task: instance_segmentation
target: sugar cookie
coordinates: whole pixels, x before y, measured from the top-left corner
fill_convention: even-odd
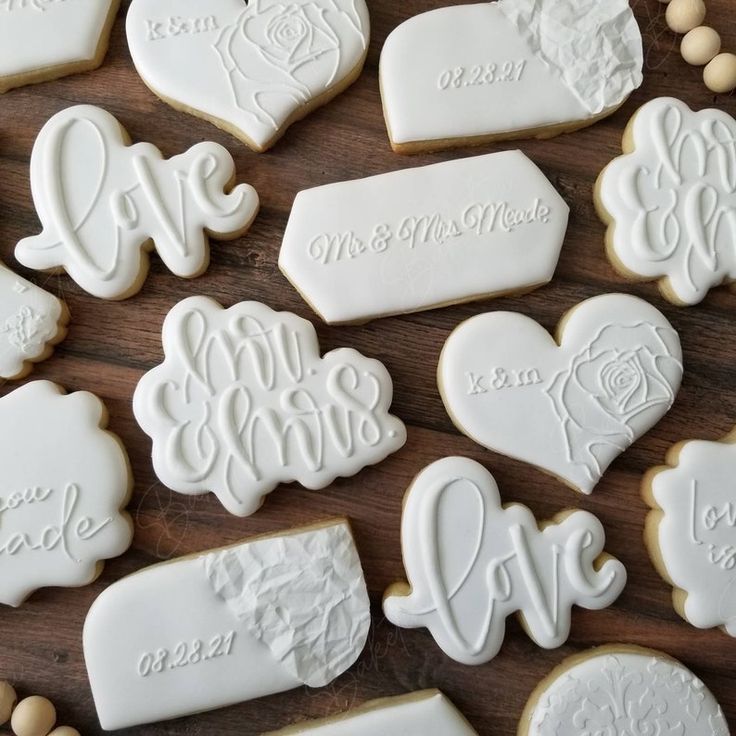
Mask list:
[[[522,315],[508,312],[489,312],[463,322],[448,339],[441,354],[437,380],[446,409],[458,429],[489,449],[540,467],[583,493],[590,493],[613,460],[661,419],[673,403],[682,379],[682,354],[678,335],[660,311],[639,298],[622,294],[607,294],[590,299],[571,309],[559,324],[556,341],[541,325]]]
[[[447,656],[467,665],[483,664],[494,658],[503,644],[506,618],[517,611],[527,633],[539,645],[547,649],[561,646],[569,636],[571,608],[575,605],[594,610],[609,606],[619,596],[627,580],[624,565],[603,553],[605,538],[603,528],[597,518],[585,511],[564,512],[540,527],[527,507],[517,504],[502,506],[496,482],[487,470],[471,459],[451,457],[433,463],[416,478],[405,496],[401,532],[403,557],[409,582],[394,585],[385,592],[383,610],[390,622],[405,628],[426,627]]]
[[[243,302],[226,310],[207,297],[191,297],[174,306],[163,325],[164,362],[143,376],[135,392],[133,406],[137,421],[153,441],[153,464],[159,479],[170,488],[187,495],[213,492],[230,512],[241,517],[254,513],[277,484],[296,481],[311,489],[322,489],[338,477],[352,476],[367,465],[378,463],[404,445],[407,431],[401,421],[389,413],[393,385],[384,365],[349,348],[337,349],[321,357],[316,332],[309,322],[287,312],[278,313],[258,302]]]
[[[370,625],[370,604],[357,551],[346,519],[257,538],[225,548],[156,565],[121,580],[103,592],[90,609],[84,628],[84,652],[97,712],[103,729],[111,730],[198,713],[306,685],[322,688],[353,665],[365,645]]]
[[[67,75],[94,69],[100,66],[107,51],[110,33],[121,0],[0,0],[0,94],[16,87],[56,79]]]
[[[736,120],[723,111],[714,109],[695,112],[675,98],[658,98],[644,105],[629,122],[623,141],[624,155],[616,159],[603,170],[596,185],[595,200],[601,218],[607,223],[606,249],[613,266],[627,278],[648,281],[658,280],[660,292],[674,304],[691,305],[700,302],[711,288],[736,281],[736,152]]]
[[[729,730],[720,707],[712,694],[696,676],[676,660],[658,651],[627,645],[611,644],[592,649],[567,658],[540,683],[530,697],[518,728],[517,736],[579,736],[583,734],[597,734],[615,736],[627,734],[680,734],[684,736],[729,736]]]
[[[457,5],[430,11],[409,19],[390,34],[381,53],[380,80],[384,110],[391,145],[398,153],[413,153],[522,137],[546,138],[585,127],[613,113],[642,82],[643,52],[641,32],[627,0],[501,0],[470,5]]]
[[[46,359],[51,355],[54,345],[62,341],[66,335],[66,326],[69,320],[69,314],[65,304],[54,296],[19,276],[0,263],[0,378],[17,379],[24,377],[32,370],[32,364]]]
[[[645,538],[652,559],[660,573],[673,587],[673,599],[676,610],[687,621],[699,628],[722,627],[726,633],[736,637],[736,503],[731,490],[736,468],[736,429],[720,442],[692,440],[676,444],[667,454],[667,466],[655,468],[646,475],[642,485],[643,495],[653,510],[648,516]]]
[[[298,193],[280,251],[279,268],[327,323],[364,322],[375,317],[411,312],[513,292],[529,291],[552,280],[566,231],[569,208],[540,170],[521,151],[508,151],[324,186]]]
[[[127,35],[132,58],[142,79],[156,95],[175,108],[207,120],[235,136],[259,153],[271,147],[291,124],[344,91],[360,76],[367,54],[370,32],[369,14],[364,0],[292,0],[288,4],[275,0],[208,0],[205,8],[201,0],[132,0],[127,19]]]
[[[439,690],[426,690],[402,696],[385,698],[369,702],[358,708],[338,716],[294,725],[263,736],[368,736],[462,736],[478,736],[476,732],[445,696]]]
[[[105,299],[124,299],[140,291],[148,270],[148,252],[155,247],[164,264],[179,277],[192,278],[204,273],[209,263],[208,234],[221,239],[236,238],[247,230],[258,212],[258,195],[250,185],[240,184],[228,194],[235,175],[234,163],[228,151],[216,143],[201,143],[182,154],[166,161],[156,147],[147,143],[132,145],[126,132],[114,117],[100,108],[84,105],[66,109],[50,119],[41,131],[32,150],[31,183],[34,202],[44,229],[41,235],[24,239],[16,246],[15,257],[26,267],[42,270],[63,268],[85,291]]]
[[[35,589],[48,586],[78,587],[91,583],[102,571],[102,561],[122,554],[132,541],[132,525],[128,516],[122,511],[133,487],[127,456],[118,438],[105,430],[107,414],[102,402],[91,393],[81,392],[66,395],[61,388],[47,381],[36,381],[25,385],[0,399],[0,466],[3,470],[0,491],[0,603],[18,607]]]

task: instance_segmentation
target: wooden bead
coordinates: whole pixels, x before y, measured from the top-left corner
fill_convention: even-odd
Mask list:
[[[79,731],[69,726],[61,726],[54,729],[48,736],[81,736]]]
[[[666,22],[670,29],[675,32],[684,34],[702,24],[706,14],[706,7],[703,0],[672,0],[669,4],[666,11]]]
[[[17,701],[17,696],[13,687],[6,681],[0,681],[0,726],[5,724],[10,720],[13,709]]]
[[[681,45],[681,53],[683,58],[687,63],[697,66],[704,65],[711,61],[720,51],[721,47],[721,38],[717,31],[707,26],[698,26],[686,34],[683,39]]]
[[[736,55],[731,53],[721,53],[708,63],[704,70],[704,81],[708,89],[716,93],[730,93],[736,89]]]
[[[16,736],[47,736],[54,726],[56,721],[56,713],[54,705],[46,698],[39,696],[31,696],[20,701],[12,713],[11,722],[11,727]]]

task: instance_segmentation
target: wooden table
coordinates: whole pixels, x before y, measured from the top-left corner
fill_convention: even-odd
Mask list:
[[[536,683],[567,654],[606,642],[627,642],[659,648],[683,660],[708,683],[736,728],[736,642],[719,631],[699,631],[679,619],[670,604],[670,589],[653,570],[641,538],[646,509],[638,494],[642,472],[661,461],[669,445],[686,438],[719,439],[736,423],[736,307],[736,297],[726,289],[716,290],[698,307],[680,310],[664,302],[654,285],[630,285],[615,274],[602,252],[604,228],[593,211],[592,187],[599,170],[620,152],[620,138],[631,113],[654,96],[675,95],[697,108],[716,106],[736,115],[736,97],[711,95],[703,85],[700,70],[686,66],[664,21],[664,6],[656,0],[633,0],[646,46],[645,84],[615,116],[586,130],[549,141],[524,141],[519,145],[543,170],[572,207],[570,228],[554,283],[531,294],[377,321],[361,328],[332,328],[316,324],[323,350],[348,345],[385,362],[395,382],[394,410],[410,427],[407,446],[385,462],[317,493],[293,485],[275,491],[256,515],[243,520],[228,514],[213,496],[189,497],[173,493],[156,480],[150,463],[150,442],[132,418],[131,395],[140,376],[162,359],[160,330],[164,314],[185,295],[206,294],[227,305],[252,298],[317,321],[316,317],[276,268],[279,246],[295,193],[304,188],[473,154],[469,150],[406,159],[389,151],[376,77],[380,50],[387,33],[410,16],[445,4],[445,0],[368,0],[374,32],[365,72],[349,91],[293,127],[271,152],[259,156],[209,124],[170,109],[146,89],[132,66],[124,37],[124,1],[105,65],[98,71],[8,93],[0,99],[0,237],[2,259],[17,269],[12,253],[17,240],[40,229],[29,192],[28,162],[37,131],[54,112],[81,102],[103,106],[117,116],[135,140],[153,141],[169,157],[202,140],[219,141],[234,154],[240,179],[252,183],[261,194],[262,212],[247,237],[213,247],[210,271],[192,282],[176,278],[154,257],[150,276],[140,294],[123,303],[107,303],[83,293],[67,276],[31,276],[66,300],[73,316],[69,334],[53,358],[37,367],[31,377],[55,380],[70,390],[88,389],[103,398],[111,413],[111,428],[124,439],[137,479],[130,509],[136,525],[132,550],[108,564],[97,583],[79,590],[44,589],[19,608],[0,610],[0,676],[16,683],[22,695],[38,693],[53,699],[62,720],[90,735],[99,733],[81,648],[82,624],[91,602],[109,584],[152,563],[334,515],[347,515],[353,523],[373,603],[373,624],[368,645],[356,666],[329,687],[319,690],[302,689],[191,718],[131,730],[139,734],[209,734],[249,736],[303,719],[336,713],[369,699],[437,686],[454,700],[482,736],[513,736],[525,700]],[[592,497],[583,497],[538,470],[486,451],[457,432],[445,412],[436,387],[435,368],[443,342],[461,320],[490,309],[518,310],[553,329],[562,313],[586,297],[619,290],[643,296],[662,310],[680,333],[686,358],[685,382],[672,412],[612,465]],[[428,463],[447,454],[462,454],[483,462],[495,475],[505,500],[525,503],[542,519],[570,506],[590,510],[602,520],[608,535],[607,549],[626,563],[629,585],[615,605],[603,612],[574,611],[571,639],[561,650],[541,651],[512,619],[501,654],[485,667],[464,667],[445,657],[425,630],[397,630],[382,617],[380,602],[384,587],[403,576],[399,538],[401,499],[413,476]],[[708,0],[710,20],[736,51],[734,0]],[[477,154],[519,146],[513,145],[478,148]]]

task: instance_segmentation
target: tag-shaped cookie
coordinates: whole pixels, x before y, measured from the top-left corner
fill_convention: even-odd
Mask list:
[[[447,698],[439,690],[426,690],[402,696],[385,698],[369,702],[358,708],[332,718],[298,724],[263,736],[375,736],[379,734],[383,736],[477,736],[476,732]]]
[[[56,297],[16,274],[0,262],[0,377],[8,379],[19,379],[28,374],[34,364],[51,356],[53,346],[65,338],[69,315],[65,304]]]
[[[568,657],[539,684],[530,697],[519,724],[517,736],[634,735],[729,736],[729,729],[719,704],[703,682],[679,662],[668,655],[654,650],[629,645],[609,644]]]
[[[200,0],[132,0],[127,19],[128,44],[137,70],[152,91],[175,108],[203,118],[234,135],[257,152],[266,151],[292,123],[329,101],[359,77],[367,54],[371,23],[364,0],[260,0],[208,0],[205,6]]]
[[[730,635],[736,637],[736,500],[733,493],[733,479],[736,474],[736,429],[720,442],[692,440],[676,444],[667,454],[668,466],[655,468],[646,475],[643,484],[643,495],[653,510],[648,517],[645,537],[652,559],[660,573],[673,587],[673,600],[677,612],[690,623],[699,628],[721,627]]]
[[[0,0],[0,94],[19,86],[56,79],[66,75],[95,69],[100,66],[106,54],[110,33],[121,0]]]
[[[627,0],[500,0],[470,5],[459,5],[433,10],[409,19],[390,34],[381,53],[380,78],[384,110],[391,144],[396,152],[409,153],[522,137],[544,138],[585,127],[613,113],[642,82],[643,52],[641,33]]]
[[[197,713],[307,685],[321,688],[347,670],[358,658],[366,642],[370,624],[370,604],[359,557],[347,521],[338,519],[319,525],[258,538],[218,550],[155,565],[122,580],[105,590],[91,607],[84,628],[84,654],[101,727],[110,730]]]
[[[625,294],[609,294],[589,299],[570,310],[559,325],[557,341],[536,322],[520,314],[505,312],[485,313],[463,323],[451,334],[442,351],[438,372],[439,387],[447,411],[458,428],[481,445],[505,455],[536,465],[584,493],[590,493],[612,461],[663,417],[673,403],[680,386],[683,368],[679,337],[664,316],[646,301]]]
[[[415,479],[405,498],[401,526],[402,552],[409,582],[394,585],[385,592],[383,606],[386,617],[396,625],[408,628],[427,627],[441,649],[450,657],[467,665],[478,665],[494,659],[504,641],[506,617],[517,612],[529,636],[544,649],[562,646],[569,634],[572,605],[597,610],[608,606],[619,596],[626,582],[626,570],[620,562],[603,554],[605,536],[601,523],[586,511],[565,512],[540,528],[529,509],[516,503],[503,508],[495,481],[487,470],[471,459],[453,457],[434,462]]]
[[[226,310],[207,297],[191,297],[174,306],[163,325],[164,362],[143,376],[135,392],[133,406],[138,423],[153,440],[153,464],[159,479],[171,489],[188,494],[214,493],[230,512],[241,517],[254,513],[277,484],[296,481],[311,489],[322,489],[338,477],[352,476],[367,465],[378,463],[405,444],[406,430],[402,422],[388,412],[392,401],[392,381],[384,366],[352,349],[340,348],[321,357],[316,332],[310,322],[287,312],[278,313],[258,302],[243,302]]]
[[[405,313],[517,291],[528,291],[549,282],[554,273],[566,231],[569,208],[540,170],[521,151],[507,151],[319,187],[301,192],[296,197],[279,258],[279,268],[327,323],[364,322],[375,317]]]
[[[45,586],[76,587],[90,584],[102,571],[102,561],[122,554],[132,541],[132,525],[128,516],[122,511],[132,490],[132,481],[127,456],[118,438],[106,430],[107,414],[102,402],[91,393],[81,392],[66,395],[61,388],[46,380],[26,384],[0,399],[0,466],[3,470],[0,485],[0,603],[17,606],[35,590]]]
[[[16,246],[15,257],[27,267],[42,270],[63,268],[85,291],[105,299],[124,299],[140,291],[148,269],[148,251],[155,247],[164,264],[179,277],[192,278],[204,272],[209,264],[208,234],[221,239],[236,238],[247,230],[258,212],[258,194],[248,184],[240,184],[227,194],[235,178],[234,162],[226,149],[216,143],[200,143],[185,153],[165,161],[159,149],[148,143],[131,144],[127,133],[113,116],[99,108],[85,105],[69,108],[52,117],[42,129],[34,145],[31,162],[31,183],[34,202],[44,229],[42,234],[24,239]]]
[[[616,159],[604,169],[597,183],[595,199],[600,216],[609,226],[606,239],[607,253],[613,265],[628,278],[649,281],[658,280],[661,293],[675,304],[690,305],[701,302],[711,288],[736,281],[736,127],[736,120],[724,111],[713,109],[694,112],[683,102],[672,98],[658,98],[646,104],[633,116],[624,136],[623,148],[625,155]]]

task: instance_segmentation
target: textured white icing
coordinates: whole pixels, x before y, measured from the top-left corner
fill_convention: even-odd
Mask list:
[[[117,438],[100,428],[104,413],[103,403],[90,393],[80,392],[67,395],[56,385],[47,381],[30,382],[0,399],[0,466],[2,470],[0,485],[0,603],[17,606],[36,589],[47,586],[74,587],[89,584],[99,573],[99,562],[123,554],[132,540],[132,526],[128,517],[119,510],[127,501],[132,482],[126,454]]]
[[[571,609],[574,604],[593,610],[605,608],[617,598],[626,583],[626,571],[620,562],[610,558],[598,566],[605,540],[603,528],[595,516],[583,511],[572,512],[559,522],[544,525],[541,532],[529,508],[516,504],[503,508],[495,480],[480,464],[466,458],[452,457],[435,462],[418,475],[406,496],[402,519],[402,552],[411,591],[407,596],[389,590],[383,604],[385,616],[398,627],[427,627],[445,654],[464,664],[477,665],[490,661],[498,652],[504,640],[506,617],[518,611],[530,636],[543,648],[560,647],[569,636]]]
[[[587,658],[569,668],[543,690],[534,694],[538,701],[531,714],[526,736],[579,736],[583,734],[604,734],[608,736],[628,736],[635,734],[698,736],[728,736],[729,731],[720,707],[711,693],[699,679],[679,663],[656,653],[636,653],[625,650],[596,654],[594,649]]]
[[[438,374],[440,390],[448,413],[461,431],[488,448],[545,469],[585,493],[590,493],[613,459],[658,422],[674,402],[682,377],[682,354],[678,335],[660,312],[642,299],[622,294],[610,294],[592,298],[576,306],[565,318],[559,345],[537,322],[519,314],[507,312],[484,313],[463,323],[451,335],[442,351]]]
[[[94,60],[110,13],[116,12],[120,0],[0,0],[0,92],[23,83],[20,79],[11,80],[6,78],[45,72],[50,77],[57,76],[53,68]]]
[[[725,442],[692,441],[685,443],[679,451],[677,465],[654,475],[651,486],[651,495],[659,510],[655,510],[652,520],[659,520],[653,543],[670,581],[674,586],[687,594],[684,604],[684,615],[689,622],[700,628],[722,626],[731,636],[736,636],[736,496],[733,489],[733,480],[736,474],[736,445],[732,444],[734,437],[729,437]]]
[[[191,297],[174,306],[163,325],[164,362],[143,376],[135,392],[133,406],[139,424],[153,439],[153,464],[159,478],[170,488],[189,495],[213,491],[230,512],[243,517],[256,512],[266,495],[280,483],[296,481],[309,488],[321,489],[337,478],[355,474],[366,465],[377,463],[403,446],[407,436],[403,423],[389,413],[393,385],[384,365],[351,349],[337,349],[321,357],[316,333],[312,324],[288,312],[277,313],[261,303],[243,302],[226,310],[207,297]]]
[[[694,112],[681,101],[671,98],[659,98],[648,103],[637,112],[629,128],[633,151],[613,161],[604,171],[599,182],[600,204],[612,221],[609,239],[611,254],[626,271],[638,278],[649,280],[662,279],[668,296],[684,304],[695,304],[703,299],[710,288],[736,280],[736,120],[723,111],[714,109]]]
[[[152,89],[167,101],[210,118],[246,140],[255,150],[266,150],[303,108],[318,99],[334,95],[350,76],[360,71],[367,52],[370,30],[369,12],[363,0],[251,0],[247,5],[241,0],[208,0],[205,7],[200,0],[132,0],[127,20],[127,32],[130,51],[139,74]]]
[[[358,709],[336,717],[296,725],[263,736],[298,736],[303,733],[312,736],[394,736],[477,736],[476,732],[443,694],[435,690],[369,702]]]
[[[99,720],[104,729],[111,730],[192,714],[292,689],[306,683],[305,675],[323,685],[352,666],[365,645],[369,624],[369,601],[360,562],[346,521],[336,521],[322,526],[249,541],[223,550],[155,565],[117,582],[102,593],[91,607],[84,628],[84,653]],[[266,603],[251,606],[243,604],[247,598],[279,589],[278,613]],[[315,578],[331,554],[340,573],[331,573],[320,591]],[[315,593],[324,609],[310,610],[314,603],[304,596],[308,591],[298,577],[300,572],[315,583],[308,595]],[[315,637],[315,616],[324,615],[322,637]],[[233,576],[233,561],[237,561],[242,577]],[[294,555],[284,560],[278,552],[287,551]]]
[[[569,208],[539,169],[521,151],[509,151],[380,175],[361,180],[332,184],[298,193],[285,234],[279,261],[280,268],[326,322],[335,323],[366,320],[390,314],[405,313],[469,299],[542,285],[552,279],[566,230]]]
[[[143,250],[151,240],[165,265],[179,277],[198,276],[209,264],[208,234],[226,237],[244,231],[258,212],[258,196],[252,187],[243,183],[225,195],[235,174],[234,163],[228,151],[216,143],[200,143],[183,154],[166,161],[158,149],[147,142],[129,146],[127,134],[113,116],[100,108],[84,105],[69,108],[52,117],[42,129],[33,147],[31,162],[31,185],[34,202],[43,227],[42,234],[22,240],[15,249],[16,258],[27,267],[42,270],[63,267],[80,286],[93,295],[113,300],[133,295],[142,285],[148,265]]]
[[[0,378],[13,378],[25,372],[24,364],[42,358],[46,353],[48,344],[56,342],[59,335],[65,328],[59,324],[65,320],[63,303],[52,295],[14,273],[0,263]]]
[[[642,81],[643,54],[641,34],[627,0],[583,0],[505,0],[477,4],[453,6],[430,11],[409,19],[390,34],[381,53],[380,76],[383,102],[390,138],[394,144],[450,140],[467,137],[510,134],[553,126],[569,126],[611,111],[621,104]]]

